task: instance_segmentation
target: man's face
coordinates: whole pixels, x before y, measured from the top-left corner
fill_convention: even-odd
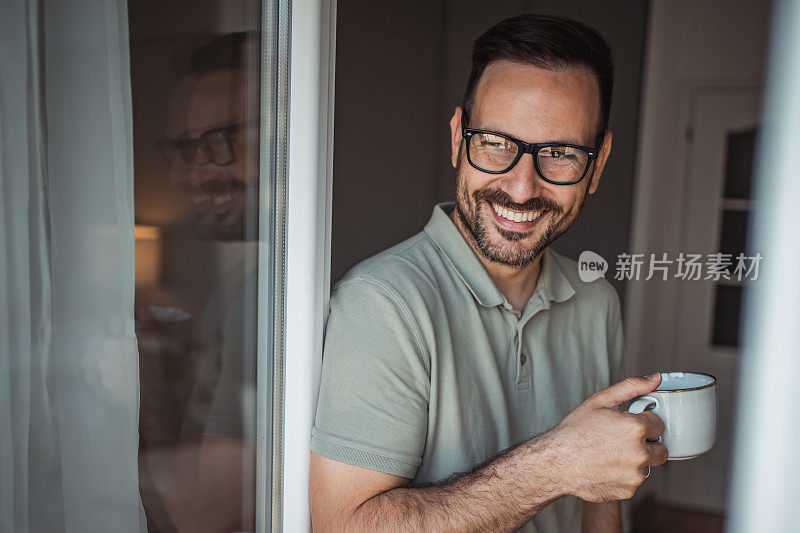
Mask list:
[[[541,251],[563,233],[577,220],[588,194],[594,193],[611,147],[611,133],[607,134],[600,153],[581,182],[571,185],[554,185],[542,180],[535,169],[532,154],[525,154],[510,171],[502,174],[489,174],[473,168],[467,161],[461,128],[461,111],[459,107],[451,120],[452,163],[456,170],[456,207],[463,231],[474,243],[487,260],[515,267],[525,266],[533,261]],[[503,133],[529,143],[559,142],[591,147],[595,146],[600,107],[598,84],[590,71],[582,69],[547,70],[524,64],[498,60],[487,67],[478,85],[468,127]],[[504,208],[518,212],[540,214],[532,221],[514,222],[498,214],[497,210]]]
[[[192,197],[196,233],[203,239],[224,240],[241,240],[245,239],[246,213],[256,207],[258,176],[258,120],[248,120],[248,109],[258,109],[247,105],[248,94],[243,74],[235,71],[220,71],[204,75],[192,85],[185,101],[179,104],[184,106],[185,117],[172,120],[171,131],[173,138],[197,140],[205,133],[209,142],[217,141],[217,154],[232,154],[230,161],[198,160],[189,163],[177,153],[171,171],[171,179]],[[226,129],[237,124],[242,127]]]

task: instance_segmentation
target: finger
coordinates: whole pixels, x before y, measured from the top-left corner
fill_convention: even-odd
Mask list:
[[[649,457],[647,464],[649,466],[657,466],[665,463],[668,459],[669,453],[666,447],[662,443],[654,442],[649,442],[645,444]]]
[[[645,377],[641,376],[629,377],[607,388],[596,392],[588,401],[598,406],[604,407],[615,408],[624,403],[638,396],[651,392],[657,388],[661,381],[661,375],[656,373]]]
[[[639,414],[633,414],[630,416],[635,416],[645,423],[645,439],[655,439],[663,434],[665,430],[665,425],[662,419],[656,414],[652,412],[646,411]]]

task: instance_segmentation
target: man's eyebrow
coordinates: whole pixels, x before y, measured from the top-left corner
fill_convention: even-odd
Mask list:
[[[582,146],[587,146],[591,147],[591,145],[586,145],[579,141],[574,139],[568,139],[563,138],[559,139],[550,139],[543,141],[534,143],[529,141],[529,144],[562,144]],[[503,135],[511,138],[525,141],[501,129],[490,127],[475,128]]]
[[[248,122],[241,122],[235,118],[223,120],[223,121],[205,126],[199,126],[195,128],[185,130],[176,136],[175,138],[184,137],[198,137],[204,133],[211,131],[228,128],[228,127]]]
[[[573,140],[567,139],[568,140],[560,139],[550,140],[537,144],[550,144],[569,145],[573,145],[587,147],[591,147],[579,141],[572,139]]]

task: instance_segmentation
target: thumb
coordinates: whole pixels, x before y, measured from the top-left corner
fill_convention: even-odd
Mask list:
[[[600,407],[604,407],[615,408],[628,401],[638,396],[651,392],[657,388],[661,382],[661,376],[659,372],[648,376],[642,376],[628,377],[621,381],[607,388],[596,392],[590,399],[595,406]]]

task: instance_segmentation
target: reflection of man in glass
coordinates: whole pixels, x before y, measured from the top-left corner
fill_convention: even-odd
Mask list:
[[[209,294],[201,321],[194,326],[193,349],[184,366],[171,373],[142,373],[142,493],[151,531],[232,531],[252,528],[252,495],[254,488],[252,425],[245,410],[247,392],[252,390],[255,372],[254,355],[245,350],[247,335],[252,336],[254,312],[245,295],[255,294],[255,273],[244,270],[244,241],[255,241],[258,176],[258,69],[247,70],[249,56],[257,57],[258,34],[236,33],[217,37],[195,50],[190,60],[190,75],[181,80],[172,101],[169,122],[171,138],[158,146],[171,163],[171,181],[188,194],[192,202],[195,234],[209,244],[204,251],[228,264],[217,277],[192,290]],[[169,409],[153,400],[163,397],[166,390],[177,391]],[[241,244],[222,246],[221,242]]]
[[[257,203],[258,155],[258,77],[245,69],[248,34],[239,33],[219,37],[196,51],[191,60],[192,79],[184,81],[192,85],[186,102],[175,102],[170,126],[175,138],[164,147],[172,152],[172,177],[192,198],[197,231],[200,238],[227,241],[245,239],[251,231],[246,231],[247,208],[254,214]]]

